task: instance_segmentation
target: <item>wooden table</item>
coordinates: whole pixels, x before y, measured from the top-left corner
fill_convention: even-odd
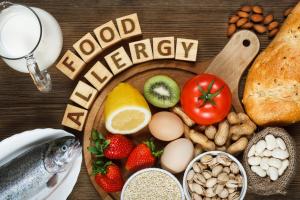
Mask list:
[[[74,0],[70,1],[64,0],[20,0],[26,5],[39,7],[48,11],[54,15],[60,24],[64,35],[64,39],[63,52],[73,46],[71,45],[87,32],[91,31],[96,27],[112,19],[136,12],[138,13],[144,38],[151,38],[157,36],[170,36],[199,39],[198,61],[203,61],[213,57],[221,50],[228,40],[225,35],[227,18],[241,5],[245,3],[257,3],[265,8],[267,12],[273,12],[277,19],[282,19],[282,14],[283,10],[295,4],[297,0],[262,0],[258,1],[222,0],[165,0],[161,1],[131,0]],[[53,82],[53,91],[48,94],[39,93],[36,89],[28,75],[16,72],[8,67],[1,61],[0,80],[0,140],[19,132],[31,129],[48,127],[55,128],[63,128],[60,124],[69,97],[76,84],[76,81],[72,81],[67,78],[53,66],[50,70]],[[100,198],[91,184],[87,173],[84,164],[77,183],[72,193],[68,199],[98,199]],[[300,197],[300,165],[297,169],[297,176],[290,186],[287,197],[278,196],[274,197],[259,197],[252,195],[248,195],[246,199],[296,199]],[[296,129],[300,130],[300,124],[288,129],[295,139],[300,147],[300,135],[295,132]],[[260,38],[262,50],[270,41],[265,35]],[[82,137],[81,133],[76,133],[78,137]]]

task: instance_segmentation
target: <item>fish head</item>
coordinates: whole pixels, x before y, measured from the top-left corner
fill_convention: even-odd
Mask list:
[[[47,171],[51,173],[57,173],[65,171],[69,169],[72,165],[75,159],[81,154],[82,150],[82,148],[79,141],[74,137],[70,137],[69,136],[65,137],[59,138],[49,143],[49,144],[45,153],[44,158],[44,165]]]

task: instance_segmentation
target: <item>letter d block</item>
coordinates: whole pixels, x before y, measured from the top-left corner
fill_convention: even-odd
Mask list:
[[[176,49],[176,54],[175,59],[178,60],[191,61],[195,62],[197,57],[198,44],[198,40],[185,39],[181,38],[177,38]]]
[[[120,35],[120,36],[122,39],[126,39],[134,36],[141,35],[142,33],[138,18],[137,13],[135,13],[133,14],[121,17],[116,19],[117,25]]]
[[[70,98],[70,100],[87,109],[89,109],[95,99],[98,91],[91,86],[81,81],[79,81],[72,94]]]
[[[87,33],[87,34],[74,44],[73,47],[76,51],[86,63],[87,63],[98,55],[102,50],[100,46],[95,39],[90,33]]]
[[[174,42],[174,37],[156,37],[158,38],[153,38],[153,51],[154,59],[170,59],[175,57],[175,52],[174,47],[175,49]]]
[[[85,62],[83,61],[77,56],[72,52],[69,50],[68,50],[57,64],[56,67],[64,74],[72,80],[74,80],[79,74],[83,69],[85,65]]]
[[[87,117],[87,110],[81,108],[68,104],[63,118],[62,125],[80,131],[82,131],[83,127]]]

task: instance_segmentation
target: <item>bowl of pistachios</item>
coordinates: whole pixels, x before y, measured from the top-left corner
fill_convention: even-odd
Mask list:
[[[199,155],[191,161],[185,171],[183,179],[183,188],[185,195],[186,199],[191,200],[195,200],[214,197],[224,199],[233,200],[244,199],[247,189],[247,176],[245,171],[242,165],[236,158],[229,154],[225,152],[219,151],[210,151]]]

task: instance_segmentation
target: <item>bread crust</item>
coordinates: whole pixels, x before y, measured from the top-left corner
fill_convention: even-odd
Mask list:
[[[243,98],[243,103],[247,113],[254,122],[259,125],[282,125],[294,123],[300,120],[300,4],[299,2],[285,21],[277,35],[269,45],[256,59],[250,69],[247,78]]]

